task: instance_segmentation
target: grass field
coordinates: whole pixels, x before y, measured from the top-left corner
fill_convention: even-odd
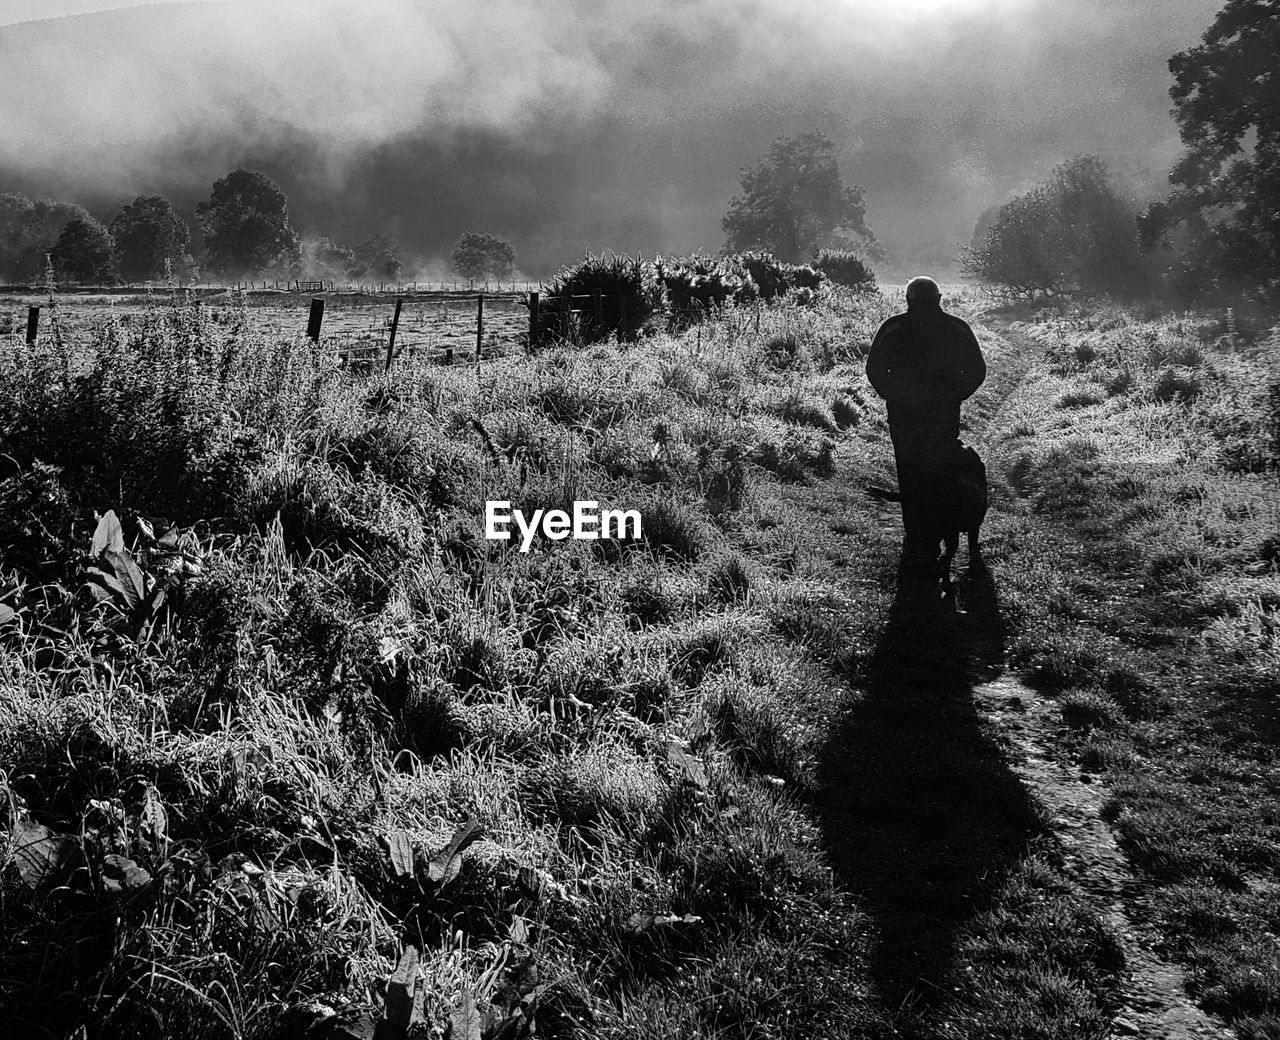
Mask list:
[[[1280,980],[1274,902],[1278,841],[1274,746],[1279,578],[1274,339],[1243,335],[1210,317],[1142,318],[1112,309],[1019,320],[952,301],[977,324],[992,374],[965,413],[993,477],[988,568],[961,581],[958,612],[910,593],[898,574],[898,518],[859,489],[894,479],[881,406],[864,383],[861,360],[892,299],[836,291],[813,306],[732,310],[680,334],[447,368],[407,355],[388,378],[355,375],[301,337],[175,302],[155,303],[80,340],[0,341],[0,780],[4,793],[0,1011],[14,1036],[517,1036],[606,1037],[1107,1037],[1125,1000],[1125,961],[1116,937],[1064,863],[1053,820],[1010,767],[1010,747],[973,703],[974,685],[1010,667],[1059,700],[1058,752],[1108,784],[1113,825],[1146,884],[1142,898],[1200,999],[1250,1037],[1280,1036]],[[544,543],[527,555],[481,536],[485,500],[536,508],[586,499],[643,511],[643,540]]]
[[[159,306],[201,308],[203,320],[228,325],[252,326],[254,334],[284,341],[302,335],[307,329],[312,295],[280,290],[201,289],[198,293],[160,288],[150,292],[22,294],[0,295],[0,336],[25,334],[30,306],[40,307],[40,334],[87,352],[113,328],[118,330],[146,320]],[[396,338],[396,356],[420,355],[442,361],[444,351],[452,349],[455,361],[475,360],[478,290],[425,290],[394,293],[343,291],[322,293],[325,303],[321,334],[325,350],[340,356],[384,362],[397,299],[404,300]],[[527,342],[529,311],[522,302],[524,291],[484,291],[484,314],[480,328],[482,355],[487,358],[516,352],[522,339]]]

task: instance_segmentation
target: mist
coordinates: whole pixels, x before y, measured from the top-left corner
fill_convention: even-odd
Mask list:
[[[80,202],[105,219],[139,192],[164,194],[188,214],[217,178],[240,164],[266,172],[285,188],[299,230],[352,242],[386,231],[422,264],[443,258],[462,230],[491,231],[513,241],[521,269],[540,276],[588,251],[715,252],[724,243],[720,223],[743,167],[756,163],[776,136],[820,129],[839,145],[844,179],[865,188],[869,223],[887,250],[886,270],[947,270],[983,210],[1039,179],[1057,162],[1084,151],[1102,155],[1135,197],[1158,192],[1178,147],[1168,96],[1168,57],[1199,39],[1221,0],[1042,0],[863,2],[856,0],[662,0],[642,5],[611,0],[557,0],[421,3],[413,0],[198,2],[131,7],[88,0],[0,3],[0,88],[0,189]]]

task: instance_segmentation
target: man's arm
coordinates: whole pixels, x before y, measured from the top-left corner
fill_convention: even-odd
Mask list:
[[[986,365],[977,339],[970,326],[961,319],[956,318],[956,323],[959,334],[958,366],[956,387],[960,400],[968,399],[984,382],[986,374]]]
[[[879,396],[886,399],[893,395],[897,388],[891,364],[892,345],[890,332],[897,319],[891,318],[883,323],[873,338],[866,362],[866,375],[872,387]]]

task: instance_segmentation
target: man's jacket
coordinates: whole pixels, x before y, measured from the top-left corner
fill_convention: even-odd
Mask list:
[[[959,403],[972,395],[985,379],[986,368],[977,339],[967,322],[934,306],[917,311],[913,309],[885,320],[874,337],[866,363],[866,374],[873,388],[886,401],[890,425],[959,424]]]

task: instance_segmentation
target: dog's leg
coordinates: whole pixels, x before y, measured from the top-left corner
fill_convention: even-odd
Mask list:
[[[952,530],[947,532],[944,538],[944,552],[939,562],[939,575],[944,596],[951,599],[955,594],[955,587],[951,577],[951,572],[953,561],[958,549],[959,539],[959,531]]]
[[[979,531],[976,527],[968,532],[968,566],[971,571],[980,572],[985,570],[986,565],[981,552],[979,541]]]

